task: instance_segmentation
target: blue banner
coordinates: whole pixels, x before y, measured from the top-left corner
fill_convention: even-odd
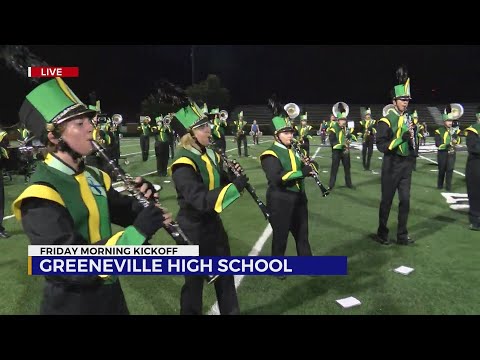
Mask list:
[[[133,275],[270,275],[347,275],[347,256],[297,256],[275,257],[268,256],[252,257],[247,256],[215,257],[203,257],[127,256],[30,256],[29,261],[29,275],[36,275]]]

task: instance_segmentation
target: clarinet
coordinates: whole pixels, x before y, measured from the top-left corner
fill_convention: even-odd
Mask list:
[[[322,192],[322,196],[325,197],[329,195],[330,193],[330,189],[325,187],[321,182],[318,176],[318,173],[314,166],[312,166],[313,173],[312,176],[314,179],[316,183]],[[293,148],[294,150],[300,158],[305,165],[311,165],[311,163],[303,153],[299,147],[299,144],[297,140],[293,139],[292,138],[293,144]]]
[[[117,166],[114,161],[107,156],[103,147],[94,140],[91,140],[92,143],[98,154],[104,158],[112,170],[113,174],[123,182],[127,191],[144,207],[148,207],[153,203],[158,203],[157,199],[150,200],[146,199],[143,193],[137,188],[135,186],[134,178],[123,171],[120,166]],[[164,225],[165,229],[174,240],[178,244],[194,245],[184,233],[177,222],[172,221],[169,225]],[[220,276],[216,275],[208,275],[205,277],[208,284],[212,284]]]
[[[266,220],[269,221],[270,215],[265,204],[259,199],[253,187],[250,183],[245,184],[245,188],[249,193],[257,204],[260,209],[264,215]],[[221,157],[223,161],[236,177],[239,177],[243,174],[236,170],[234,165],[235,165],[234,161],[230,161],[226,155],[225,153],[220,150],[218,152]]]

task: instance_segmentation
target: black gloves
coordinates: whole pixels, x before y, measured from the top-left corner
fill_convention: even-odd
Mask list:
[[[236,187],[239,192],[242,192],[249,180],[248,176],[242,175],[239,177],[235,178],[232,182]]]
[[[351,134],[347,134],[346,137],[346,139],[350,140],[352,137],[352,135]]]
[[[135,186],[136,188],[140,188],[143,184],[147,184],[148,186],[147,192],[149,190],[153,191],[152,192],[152,197],[157,191],[154,187],[152,183],[142,178],[142,181],[140,183],[136,183]]]
[[[403,133],[402,138],[402,140],[406,142],[407,140],[408,142],[411,137],[410,132],[406,131],[408,132]]]
[[[311,166],[310,165],[307,165],[303,166],[301,170],[304,177],[306,177],[310,176],[310,174],[313,170]]]
[[[148,238],[154,235],[163,225],[164,218],[162,209],[159,208],[152,204],[141,211],[137,216],[133,224],[136,229]]]

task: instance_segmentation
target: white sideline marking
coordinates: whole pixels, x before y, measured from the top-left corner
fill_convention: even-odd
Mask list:
[[[248,256],[258,256],[266,242],[270,236],[274,232],[270,224],[268,224],[262,234],[254,245],[250,252],[249,252]],[[210,315],[220,315],[218,305],[218,301],[216,301],[207,314]],[[234,275],[235,288],[237,289],[240,285],[245,275]],[[317,155],[321,147],[318,147],[311,159],[314,159]],[[233,150],[235,149],[230,149]]]
[[[438,162],[435,161],[422,155],[419,156],[419,157],[431,162],[438,165]],[[465,174],[462,173],[456,170],[453,171],[453,172],[460,175],[465,177]]]

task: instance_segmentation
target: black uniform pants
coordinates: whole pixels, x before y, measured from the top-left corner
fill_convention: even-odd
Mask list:
[[[310,144],[309,139],[305,138],[304,138],[302,143],[301,148],[305,150],[308,157],[310,156]]]
[[[371,156],[372,158],[373,150],[373,136],[370,135],[362,145],[362,158],[363,166],[365,170],[370,170]]]
[[[291,191],[278,191],[269,189],[267,192],[267,207],[270,214],[270,222],[273,230],[272,245],[272,256],[285,256],[289,232],[291,232],[295,240],[297,253],[300,256],[311,256],[312,253],[308,238],[308,214],[307,199],[305,193],[299,193]]]
[[[398,189],[399,203],[398,218],[397,241],[406,241],[408,237],[407,225],[409,210],[411,178],[413,167],[414,157],[409,156],[407,157],[391,154],[386,154],[383,159],[381,177],[381,201],[379,211],[379,226],[376,234],[383,239],[387,239],[389,231],[387,225],[389,216],[394,196]]]
[[[148,160],[149,152],[150,139],[149,136],[145,135],[140,135],[140,144],[142,155],[142,159],[143,161],[147,161]]]
[[[176,144],[175,141],[174,135],[172,134],[173,135],[169,135],[168,142],[169,146],[170,158],[173,159],[174,157],[174,152]]]
[[[244,151],[244,156],[247,157],[248,155],[247,138],[245,134],[237,136],[237,139],[238,155],[241,156],[241,144],[243,141]]]
[[[469,155],[466,166],[466,177],[467,191],[469,202],[469,213],[470,223],[475,226],[480,227],[480,164],[480,157],[474,157],[473,155]]]
[[[78,285],[61,284],[56,282],[46,281],[45,284],[40,312],[41,315],[128,315],[129,313],[124,294],[119,281],[117,281],[112,284],[101,284],[89,287]]]
[[[345,178],[345,183],[347,187],[352,187],[351,175],[350,166],[350,153],[342,150],[332,150],[332,158],[331,171],[329,185],[330,189],[333,189],[336,181],[337,173],[339,168],[340,160],[342,163],[344,168]]]
[[[200,256],[231,256],[228,238],[222,223],[219,217],[208,220],[204,219],[196,221],[181,208],[177,217],[178,223],[188,238],[194,243],[200,245]],[[185,282],[181,290],[180,305],[180,315],[201,315],[203,306],[203,287],[206,282],[204,276],[185,276]],[[219,308],[221,315],[238,315],[240,312],[234,279],[234,275],[221,275],[214,283],[215,290]]]
[[[446,182],[446,190],[451,192],[452,179],[456,158],[456,153],[449,154],[447,150],[444,151],[438,151],[437,155],[438,167],[438,171],[437,188],[443,189],[444,181]]]
[[[157,173],[158,176],[167,176],[167,171],[169,156],[169,143],[167,142],[162,142],[159,141],[155,142],[155,153],[156,157]]]

